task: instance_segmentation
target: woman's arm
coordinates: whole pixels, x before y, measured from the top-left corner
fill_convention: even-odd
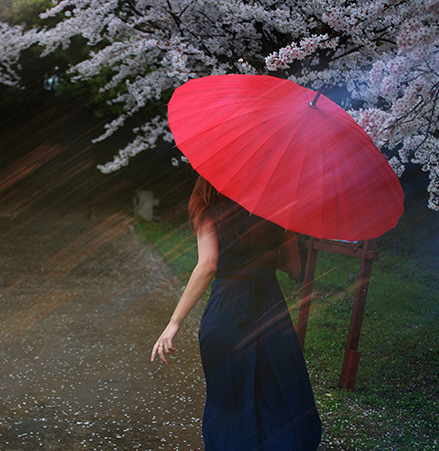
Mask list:
[[[301,270],[301,262],[299,250],[298,248],[297,237],[295,233],[291,231],[287,231],[286,233],[280,250],[278,262],[278,269],[282,270],[292,277],[296,277],[300,274]]]
[[[164,354],[177,352],[177,349],[173,346],[172,341],[179,329],[182,322],[198,301],[209,285],[215,274],[217,266],[218,250],[217,234],[212,220],[205,220],[200,226],[197,232],[198,261],[190,277],[186,287],[172,315],[169,323],[155,344],[152,351],[151,358],[151,363],[158,354],[163,363],[168,364]]]

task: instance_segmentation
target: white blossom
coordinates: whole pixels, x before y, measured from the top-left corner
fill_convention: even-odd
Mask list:
[[[124,149],[119,150],[118,154],[112,159],[114,160],[98,166],[98,169],[103,173],[110,173],[128,165],[130,159],[145,150],[153,148],[161,137],[165,134],[165,130],[167,127],[167,122],[160,117],[155,117],[150,123],[143,125],[138,131],[139,133],[132,142],[127,145]]]
[[[395,156],[389,160],[390,167],[391,166],[394,171],[398,176],[399,177],[404,173],[405,167],[402,163],[400,159]]]
[[[175,0],[171,2],[159,0],[135,0],[128,2],[113,0],[61,0],[42,15],[43,27],[31,30],[0,24],[0,83],[12,85],[19,83],[17,72],[20,51],[38,42],[46,55],[60,46],[68,47],[73,36],[80,33],[90,46],[91,52],[78,64],[70,68],[71,79],[78,82],[99,76],[104,68],[111,69],[112,76],[100,87],[103,92],[118,91],[110,100],[120,107],[121,114],[110,121],[95,142],[107,138],[126,123],[127,119],[139,114],[153,101],[166,100],[174,89],[189,79],[208,75],[238,72],[270,74],[286,78],[314,89],[326,82],[329,92],[343,92],[345,97],[336,99],[368,133],[380,149],[390,157],[389,162],[400,176],[408,163],[416,164],[429,174],[430,208],[438,209],[439,176],[437,163],[439,126],[438,109],[439,87],[439,0],[375,0],[343,2],[339,0],[280,1],[268,0]],[[116,170],[129,162],[130,157],[152,146],[162,136],[171,139],[165,116],[153,120],[138,128],[136,137],[109,162],[99,167],[104,173]],[[49,27],[44,20],[56,21]]]
[[[37,41],[37,34],[34,30],[26,31],[20,26],[11,26],[5,23],[0,22],[0,83],[5,85],[12,86],[18,85],[20,80],[17,72],[20,68],[19,63],[20,54],[23,49],[28,47]]]

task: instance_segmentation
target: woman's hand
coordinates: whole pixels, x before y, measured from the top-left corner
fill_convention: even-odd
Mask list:
[[[205,219],[198,229],[197,234],[198,261],[191,275],[184,291],[176,307],[169,323],[155,344],[152,351],[151,358],[153,362],[157,353],[164,364],[168,364],[164,354],[172,354],[177,352],[177,349],[173,346],[172,341],[179,329],[184,319],[198,301],[209,285],[215,274],[217,266],[218,252],[218,244],[216,230],[211,219]]]
[[[177,349],[173,346],[172,341],[179,329],[180,325],[176,323],[171,321],[165,329],[155,344],[152,351],[151,356],[151,362],[154,361],[157,354],[163,363],[167,365],[168,363],[165,357],[165,354],[172,354],[177,353]]]

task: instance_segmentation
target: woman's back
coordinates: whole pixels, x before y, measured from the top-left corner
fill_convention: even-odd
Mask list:
[[[227,212],[222,205],[221,219],[218,223],[218,266],[217,277],[252,278],[258,278],[271,276],[275,273],[278,257],[278,251],[285,233],[282,228],[274,224],[252,214],[240,207],[229,207],[232,211]]]
[[[282,228],[233,206],[228,211],[224,204],[217,213],[218,251],[218,269],[212,287],[211,295],[201,321],[199,334],[201,355],[207,383],[207,395],[203,425],[204,438],[207,451],[314,451],[320,439],[321,428],[303,357],[291,321],[289,313],[275,276],[279,250],[285,233]]]

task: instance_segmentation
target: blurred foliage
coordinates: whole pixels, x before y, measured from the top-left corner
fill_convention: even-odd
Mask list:
[[[109,90],[103,92],[101,88],[109,82],[114,74],[112,67],[103,67],[100,73],[86,81],[82,80],[77,83],[72,80],[76,73],[69,72],[69,68],[86,58],[92,49],[79,33],[72,38],[70,46],[64,50],[60,45],[54,52],[42,57],[42,48],[36,45],[22,52],[19,63],[20,86],[14,87],[0,85],[0,119],[11,127],[33,118],[39,112],[54,108],[62,114],[66,114],[75,109],[88,109],[96,118],[107,120],[123,113],[122,104],[109,101],[126,92],[126,86],[123,82]],[[27,28],[34,26],[52,26],[63,17],[55,17],[43,20],[38,15],[52,5],[52,0],[7,0],[0,2],[0,20],[13,25],[21,25]],[[149,102],[135,118],[130,118],[118,134],[125,136],[125,140],[131,140],[132,128],[141,126],[145,122],[158,114],[165,114],[166,99]],[[98,49],[106,43],[105,42],[95,45],[94,50]],[[95,131],[93,137],[99,136],[102,131]],[[114,150],[113,146],[107,151],[112,154]]]
[[[97,117],[103,117],[121,113],[120,107],[116,104],[109,105],[108,100],[114,96],[115,92],[123,93],[124,87],[119,85],[110,92],[100,93],[100,87],[111,79],[112,73],[111,68],[105,68],[94,78],[86,82],[74,83],[71,79],[74,74],[69,74],[69,67],[83,60],[90,53],[90,48],[83,37],[79,34],[71,39],[71,45],[66,50],[60,47],[54,52],[46,56],[42,56],[42,50],[37,44],[22,52],[19,63],[21,68],[18,70],[21,80],[20,86],[14,87],[0,86],[0,113],[9,115],[11,111],[22,111],[30,107],[43,108],[57,107],[61,109],[73,104],[82,104],[90,107]],[[34,26],[52,25],[59,18],[52,18],[45,20],[39,19],[39,14],[52,5],[51,0],[8,0],[0,3],[0,19],[13,25],[21,25],[27,28]]]
[[[42,22],[38,15],[53,5],[52,0],[3,0],[0,4],[0,20],[8,23],[12,25],[23,25],[30,28],[32,26],[37,25]]]

